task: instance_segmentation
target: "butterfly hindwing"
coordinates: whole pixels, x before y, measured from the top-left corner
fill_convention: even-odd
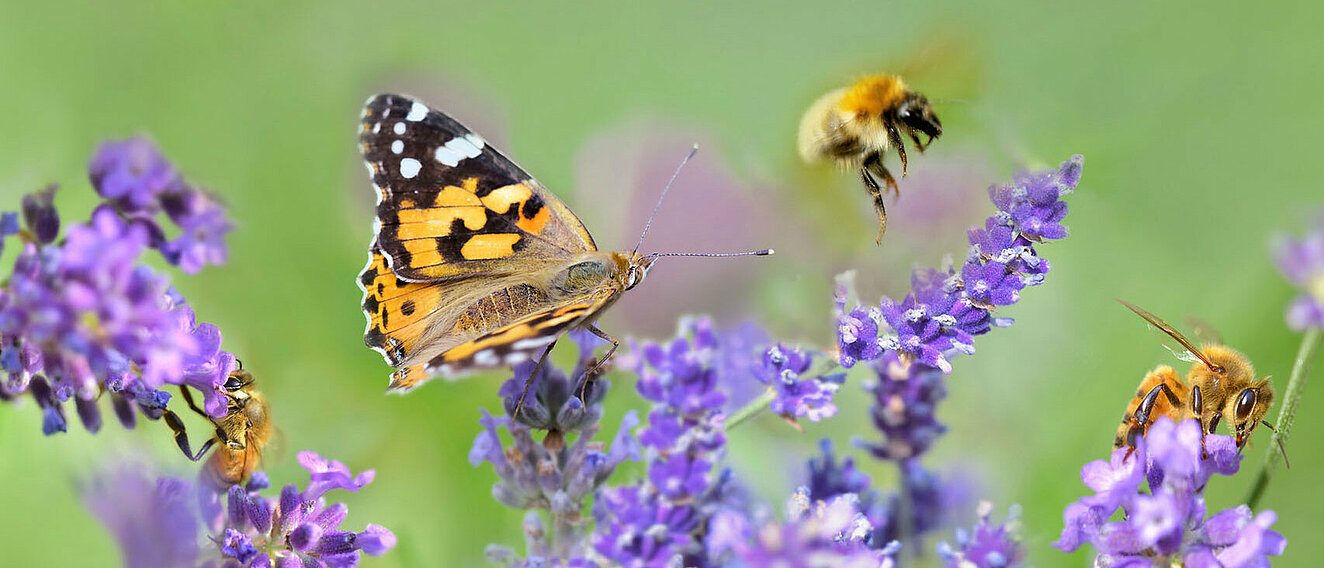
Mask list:
[[[520,273],[520,266],[510,264],[532,259],[567,258],[596,248],[589,233],[564,204],[527,173],[458,122],[412,98],[398,95],[378,95],[369,100],[363,113],[359,142],[378,194],[375,242],[390,269],[405,281],[434,281],[484,275]]]

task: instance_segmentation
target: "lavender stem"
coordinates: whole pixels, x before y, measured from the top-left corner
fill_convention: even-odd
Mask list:
[[[1282,458],[1279,451],[1279,444],[1285,443],[1289,435],[1300,399],[1306,385],[1315,353],[1319,346],[1322,333],[1319,328],[1311,327],[1304,334],[1285,392],[1285,396],[1274,429],[1273,438],[1267,450],[1264,466],[1258,474],[1246,500],[1248,506],[1255,509],[1277,467],[1278,463]]]

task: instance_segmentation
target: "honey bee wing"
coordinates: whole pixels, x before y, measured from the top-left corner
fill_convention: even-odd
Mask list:
[[[1125,300],[1116,299],[1121,303],[1182,345],[1189,353],[1197,358],[1212,370],[1218,370],[1222,368],[1209,359],[1182,334],[1172,326],[1154,314]]]

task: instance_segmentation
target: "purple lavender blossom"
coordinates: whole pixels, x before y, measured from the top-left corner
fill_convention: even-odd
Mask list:
[[[1303,331],[1308,328],[1324,328],[1324,219],[1318,226],[1298,240],[1283,238],[1276,244],[1276,260],[1280,270],[1292,283],[1305,291],[1288,306],[1286,318],[1289,327],[1297,331]]]
[[[729,474],[714,472],[725,448],[722,408],[726,398],[719,385],[719,339],[708,319],[683,320],[679,336],[668,344],[648,343],[637,348],[638,392],[654,404],[645,427],[637,434],[646,451],[647,473],[641,483],[599,490],[593,512],[598,524],[592,543],[597,553],[608,561],[627,567],[661,566],[679,560],[684,566],[706,566],[700,532],[721,504],[729,487]]]
[[[973,336],[986,333],[991,326],[1003,327],[1011,323],[1009,319],[991,317],[994,308],[1018,302],[1023,287],[1041,284],[1051,265],[1037,256],[1035,245],[1047,240],[1064,238],[1069,231],[1061,223],[1069,209],[1061,199],[1072,192],[1080,179],[1083,158],[1075,156],[1052,171],[1018,175],[1012,184],[989,187],[989,195],[998,210],[981,229],[972,229],[968,235],[971,246],[962,269],[918,270],[912,277],[912,291],[900,301],[884,298],[877,311],[859,306],[846,311],[846,293],[839,288],[837,299],[839,360],[844,367],[879,358],[886,351],[896,352],[911,360],[951,373],[950,355],[957,353],[973,354]]]
[[[878,380],[867,382],[864,388],[874,396],[874,403],[870,411],[874,426],[882,435],[881,442],[860,442],[860,446],[868,450],[881,460],[898,462],[922,456],[947,429],[936,418],[936,405],[947,396],[942,370],[919,362],[905,363],[895,351],[889,351],[871,364]]]
[[[770,406],[771,410],[789,419],[805,417],[814,423],[835,415],[838,407],[833,403],[833,397],[845,379],[845,373],[803,377],[813,363],[814,353],[778,344],[765,349],[760,366],[754,373],[755,378],[772,388],[775,394]]]
[[[1012,568],[1020,566],[1025,554],[1020,541],[1019,507],[1013,506],[1009,512],[1005,524],[995,525],[991,522],[993,507],[991,502],[981,502],[978,509],[979,520],[971,532],[958,527],[955,534],[956,546],[944,542],[939,543],[937,551],[948,568]]]
[[[169,163],[149,139],[140,136],[125,140],[108,142],[99,147],[89,165],[89,176],[93,185],[117,212],[145,229],[150,236],[150,246],[159,250],[167,261],[190,275],[209,264],[224,264],[228,254],[223,237],[234,227],[215,198],[186,184],[173,165]],[[162,211],[181,231],[175,239],[167,239],[163,227],[155,220]]]
[[[484,412],[481,422],[485,430],[477,436],[468,458],[474,467],[485,461],[491,463],[500,479],[493,487],[493,497],[511,508],[548,510],[555,524],[554,538],[549,542],[537,512],[531,510],[525,521],[527,557],[521,558],[513,549],[490,544],[487,555],[496,563],[506,566],[592,566],[587,560],[582,516],[585,500],[627,459],[638,460],[640,448],[630,432],[639,422],[634,412],[627,413],[609,450],[593,439],[600,428],[602,401],[610,383],[603,378],[586,376],[585,369],[593,363],[593,344],[601,342],[590,333],[571,332],[570,337],[580,348],[576,366],[569,375],[546,360],[540,367],[521,406],[520,399],[536,364],[516,365],[514,376],[500,388],[508,417],[494,417]],[[504,447],[498,430],[504,426],[514,439],[508,450]],[[540,444],[533,439],[532,429],[548,429],[548,436]],[[578,436],[566,446],[566,434]]]
[[[890,568],[896,564],[892,557],[901,546],[894,542],[881,549],[871,548],[867,542],[874,529],[859,508],[855,494],[841,494],[826,502],[810,500],[808,489],[802,487],[795,492],[787,506],[787,519],[785,523],[753,523],[742,513],[724,510],[713,516],[707,542],[709,555],[719,560],[721,566],[732,568],[771,566],[784,566],[788,568]]]
[[[140,138],[103,145],[88,170],[99,193],[111,201],[95,209],[88,223],[69,226],[62,242],[57,242],[61,221],[54,207],[54,185],[23,199],[24,228],[18,233],[23,244],[7,282],[0,290],[0,398],[11,399],[37,385],[32,394],[44,411],[43,430],[48,433],[65,430],[63,403],[73,400],[82,424],[94,432],[102,423],[95,401],[106,390],[122,423],[130,427],[135,406],[150,418],[159,417],[169,396],[159,389],[168,384],[193,387],[202,393],[206,410],[213,417],[224,416],[227,407],[220,387],[235,364],[234,357],[220,349],[220,333],[213,325],[196,323],[192,310],[170,286],[167,278],[139,261],[148,248],[168,245],[152,217],[164,203],[189,199],[214,220],[220,209],[203,207],[203,194],[184,185],[175,171],[147,140]],[[0,218],[0,235],[14,218]]]
[[[232,486],[222,504],[216,493],[207,487],[171,477],[158,477],[143,467],[124,466],[92,481],[83,490],[86,503],[119,541],[128,567],[184,566],[241,566],[246,568],[295,566],[345,568],[356,566],[362,551],[377,557],[395,546],[396,537],[384,527],[370,524],[360,533],[339,528],[349,511],[343,503],[328,505],[322,495],[331,489],[359,490],[372,476],[371,470],[354,477],[344,465],[309,452],[300,452],[300,461],[314,478],[302,493],[293,483],[285,486],[277,498],[262,497],[258,492],[267,488],[265,475],[255,474],[247,487]],[[328,469],[337,472],[328,478]]]
[[[1202,452],[1200,426],[1193,419],[1176,423],[1162,416],[1150,428],[1133,453],[1129,448],[1114,449],[1109,462],[1095,461],[1082,468],[1082,481],[1097,493],[1068,506],[1064,514],[1064,530],[1054,546],[1069,553],[1088,541],[1097,551],[1096,566],[1114,566],[1180,563],[1186,566],[1268,566],[1268,556],[1281,555],[1287,543],[1281,535],[1269,529],[1277,516],[1270,510],[1255,516],[1243,505],[1207,517],[1203,491],[1213,474],[1232,475],[1238,470],[1241,457],[1231,436],[1205,434]],[[1121,520],[1109,521],[1120,506],[1124,513]],[[1140,491],[1141,483],[1147,483],[1149,493]]]

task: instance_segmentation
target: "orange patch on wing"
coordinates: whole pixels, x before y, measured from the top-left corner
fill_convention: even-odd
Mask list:
[[[499,213],[507,213],[512,205],[519,206],[532,197],[532,191],[526,186],[522,184],[513,184],[498,188],[481,198],[483,205]]]
[[[445,261],[437,250],[435,241],[431,239],[415,239],[402,241],[402,243],[410,255],[410,260],[409,265],[412,267],[423,267],[441,264]]]
[[[547,207],[542,207],[537,214],[530,218],[522,218],[515,223],[521,229],[531,234],[540,234],[551,217],[550,209]]]
[[[435,202],[438,207],[458,207],[481,206],[483,205],[479,198],[474,194],[473,190],[454,186],[447,186],[437,195]]]
[[[385,337],[399,342],[398,348],[404,353],[412,352],[417,341],[427,326],[412,325],[424,320],[439,304],[441,300],[438,288],[428,283],[405,282],[397,278],[388,267],[384,256],[380,253],[373,253],[370,266],[364,271],[373,275],[371,280],[362,283],[365,289],[365,312],[371,329]],[[376,347],[389,348],[389,343],[375,344]]]
[[[475,235],[466,242],[461,249],[461,255],[468,260],[478,260],[508,257],[513,254],[513,247],[521,239],[521,235],[510,233],[500,233],[496,234],[483,234]]]
[[[397,214],[399,225],[396,236],[401,240],[427,238],[449,235],[454,221],[459,218],[467,229],[474,231],[482,228],[486,221],[486,215],[483,207],[446,207],[448,208],[400,210]]]

